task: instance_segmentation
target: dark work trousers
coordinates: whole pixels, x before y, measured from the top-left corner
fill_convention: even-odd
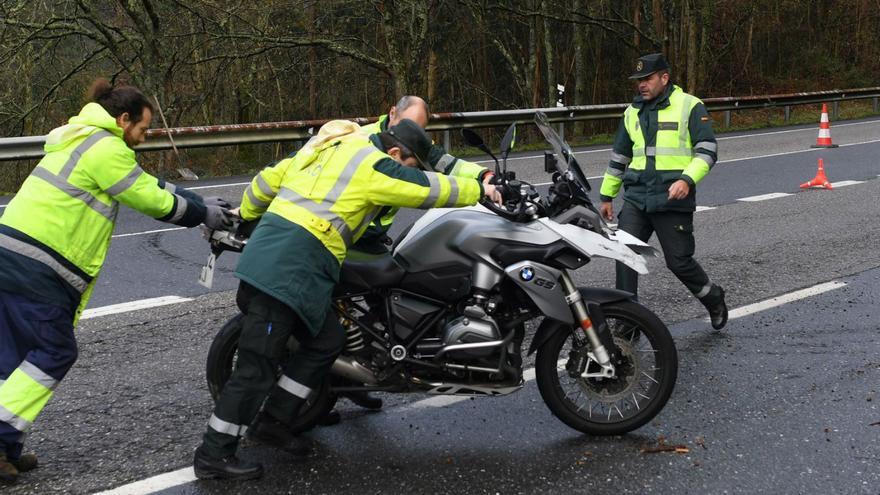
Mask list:
[[[272,394],[265,408],[266,412],[279,421],[287,422],[295,416],[313,390],[319,387],[345,343],[345,333],[335,314],[330,308],[330,301],[314,301],[326,306],[328,310],[323,327],[314,337],[289,306],[242,281],[237,296],[238,305],[244,314],[242,331],[239,341],[236,367],[221,393],[203,439],[203,451],[212,458],[223,458],[234,454],[240,438],[255,418],[268,394]],[[292,335],[300,342],[297,351],[287,355],[287,342]],[[279,366],[284,369],[279,378]]]
[[[706,273],[693,257],[695,250],[695,242],[693,234],[693,213],[672,211],[647,213],[626,201],[618,217],[618,228],[645,242],[647,242],[655,231],[661,245],[667,266],[680,281],[704,304],[712,304],[720,295],[720,290],[710,282]],[[616,288],[638,295],[638,273],[618,261],[616,267]]]
[[[69,311],[61,307],[33,300],[18,294],[0,291],[0,455],[6,455],[8,459],[15,460],[20,457],[26,432],[53,394],[54,389],[67,373],[77,359],[77,346],[73,329],[73,317]]]

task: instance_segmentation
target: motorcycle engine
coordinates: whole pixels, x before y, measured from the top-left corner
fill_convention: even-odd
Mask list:
[[[444,346],[495,341],[501,340],[500,332],[496,321],[478,306],[469,306],[465,310],[463,315],[448,322],[443,328],[441,341]],[[464,349],[448,353],[447,356],[459,359],[487,357],[497,353],[498,348],[488,348]]]

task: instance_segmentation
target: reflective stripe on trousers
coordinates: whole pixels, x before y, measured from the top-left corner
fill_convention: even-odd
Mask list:
[[[220,433],[233,436],[244,436],[248,428],[246,425],[237,425],[223,420],[212,414],[208,423],[209,427]]]

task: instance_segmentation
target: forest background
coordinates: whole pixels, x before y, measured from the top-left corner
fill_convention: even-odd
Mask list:
[[[0,0],[0,105],[0,136],[40,135],[62,124],[82,106],[89,83],[97,76],[132,83],[160,99],[170,127],[379,115],[403,93],[426,96],[434,113],[554,106],[556,84],[564,84],[566,106],[630,102],[635,90],[628,79],[638,55],[662,50],[671,62],[673,81],[700,97],[735,96],[877,86],[880,73],[880,0],[514,0]],[[285,153],[284,146],[217,148],[189,152],[188,157],[200,171],[218,174],[244,171],[230,163],[248,163],[254,169]],[[580,125],[578,133],[611,132],[614,122]],[[25,165],[5,182],[18,183],[30,169]]]

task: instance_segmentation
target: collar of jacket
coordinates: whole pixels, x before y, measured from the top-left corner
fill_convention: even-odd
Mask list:
[[[68,124],[52,130],[47,136],[44,151],[50,152],[65,148],[73,140],[92,134],[98,129],[104,129],[112,133],[119,138],[123,138],[123,130],[117,125],[116,121],[100,104],[92,102],[84,106],[78,115],[70,118]]]
[[[379,124],[380,132],[385,132],[388,128],[388,120],[389,122],[388,114],[383,114],[385,115],[380,116],[378,120]]]
[[[379,150],[383,152],[387,152],[382,144],[381,140],[379,138],[378,134],[372,134],[368,138],[373,145]]]
[[[670,82],[663,93],[653,100],[645,102],[642,96],[639,94],[635,97],[632,103],[632,106],[640,110],[647,102],[649,110],[665,108],[669,106],[669,96],[676,90],[681,90],[678,86]]]

